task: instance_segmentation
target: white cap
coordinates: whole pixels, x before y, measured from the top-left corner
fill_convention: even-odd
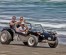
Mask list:
[[[23,21],[21,24],[25,24]]]

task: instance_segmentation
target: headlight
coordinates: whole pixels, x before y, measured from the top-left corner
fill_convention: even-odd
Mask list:
[[[48,40],[51,40],[51,37],[48,37]]]

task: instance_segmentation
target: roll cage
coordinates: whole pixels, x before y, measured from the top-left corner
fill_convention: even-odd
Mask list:
[[[30,30],[30,31],[37,32],[44,33],[45,30],[43,28],[41,24],[34,24],[28,23],[27,25]]]

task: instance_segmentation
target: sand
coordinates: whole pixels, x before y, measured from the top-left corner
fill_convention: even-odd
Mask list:
[[[4,45],[0,44],[0,55],[66,55],[66,45],[62,45],[60,44],[55,48],[51,48],[47,45],[49,44],[41,43],[40,43],[35,47],[30,47],[26,46],[21,42],[14,41],[12,42],[8,45]],[[62,35],[61,37],[63,37]],[[60,36],[59,35],[59,37],[60,37]]]
[[[56,47],[58,48],[51,48],[46,44],[41,43],[37,45],[39,46],[35,47],[31,47],[25,46],[23,44],[19,44],[15,42],[14,42],[9,45],[4,45],[0,44],[0,55],[66,55],[66,46],[64,45],[60,45],[60,44]],[[17,44],[14,44],[15,43]]]

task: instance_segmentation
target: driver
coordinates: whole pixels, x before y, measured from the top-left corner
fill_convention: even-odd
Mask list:
[[[16,31],[24,34],[27,34],[28,30],[28,27],[24,25],[26,24],[22,23],[21,24],[19,28],[16,28]]]

